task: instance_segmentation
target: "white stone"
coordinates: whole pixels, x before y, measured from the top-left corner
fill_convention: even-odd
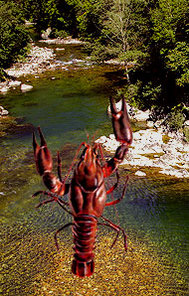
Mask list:
[[[14,64],[14,66],[7,70],[6,69],[7,74],[11,76],[18,77],[23,75],[34,74],[38,74],[42,72],[51,62],[54,58],[55,57],[54,50],[52,49],[45,48],[41,48],[36,46],[32,46],[30,53],[26,59],[26,62],[22,63],[18,63]]]
[[[86,43],[77,39],[73,39],[70,37],[68,37],[64,39],[59,38],[53,39],[43,40],[39,40],[39,42],[42,42],[50,44],[82,44]]]
[[[107,137],[106,136],[102,136],[94,142],[99,143],[105,143],[107,141]]]
[[[0,92],[3,93],[7,93],[9,89],[8,87],[2,87],[1,89],[0,87]]]
[[[134,116],[137,121],[147,121],[145,120],[149,119],[150,111],[148,110],[144,111],[138,110],[135,114]]]
[[[146,173],[145,173],[141,171],[139,171],[135,172],[136,177],[137,176],[142,176],[140,177],[146,176]]]
[[[154,122],[152,121],[147,121],[147,126],[149,127],[153,127],[154,126]]]
[[[3,106],[0,106],[0,116],[4,116],[8,115],[9,112],[5,109],[4,108]]]
[[[161,120],[157,120],[154,124],[155,129],[156,128],[159,128],[162,124],[164,120],[162,118]]]
[[[189,126],[189,120],[188,120],[184,122],[184,126]]]
[[[66,49],[64,48],[56,48],[56,51],[64,51]]]
[[[24,92],[31,91],[29,90],[33,89],[33,86],[25,84],[22,84],[21,87],[21,91]]]
[[[21,85],[21,81],[16,81],[18,80],[15,81],[11,81],[8,83],[9,87],[13,87],[13,88],[17,87]]]
[[[48,39],[50,34],[52,31],[51,27],[50,27],[46,29],[46,31],[41,34],[41,37],[44,39]]]
[[[117,65],[124,65],[124,62],[122,62],[116,59],[111,59],[103,62],[106,64]]]
[[[133,133],[133,142],[122,164],[127,164],[133,166],[140,166],[155,167],[163,169],[159,172],[181,178],[189,177],[188,168],[189,170],[189,157],[187,152],[189,152],[189,144],[182,141],[179,135],[172,133],[172,137],[168,143],[163,143],[162,138],[163,133],[161,129],[156,130],[152,129],[143,130]],[[116,141],[115,136],[112,134],[108,137],[103,136],[96,141],[102,143],[105,149],[115,154],[115,151],[120,145],[118,141]],[[147,153],[155,154],[155,158],[150,159],[144,154],[149,154]],[[163,155],[156,155],[160,153]]]
[[[111,139],[117,141],[115,139],[115,135],[114,134],[110,134],[109,137]]]

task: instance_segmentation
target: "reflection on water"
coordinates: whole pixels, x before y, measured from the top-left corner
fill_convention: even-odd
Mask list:
[[[69,229],[62,233],[59,238],[61,247],[60,254],[54,248],[53,234],[60,227],[72,219],[55,204],[50,204],[36,210],[35,205],[39,202],[39,198],[31,198],[33,193],[44,187],[35,169],[32,152],[31,141],[31,133],[21,134],[2,139],[0,148],[1,180],[0,186],[1,228],[1,246],[3,262],[1,269],[3,287],[1,291],[2,295],[95,295],[177,295],[182,296],[188,293],[186,280],[188,257],[188,192],[186,188],[187,184],[183,181],[163,179],[155,180],[130,176],[127,192],[122,202],[116,206],[117,216],[114,207],[109,207],[105,209],[104,215],[125,228],[128,235],[129,250],[125,255],[123,248],[123,242],[121,236],[113,250],[109,248],[115,234],[108,229],[100,227],[98,235],[96,253],[96,269],[92,278],[82,279],[75,278],[70,271],[72,251],[72,236]],[[108,80],[107,76],[95,69],[91,72],[80,71],[60,77],[60,73],[55,73],[56,79],[52,81],[47,78],[36,83],[33,92],[15,95],[8,95],[4,100],[4,104],[14,116],[24,117],[25,121],[31,123],[35,126],[40,125],[44,131],[50,148],[53,152],[55,167],[56,171],[56,150],[60,149],[63,160],[63,170],[65,175],[79,143],[86,139],[86,131],[93,135],[97,129],[100,135],[111,132],[111,124],[106,115],[107,99],[107,90],[113,85],[113,81]],[[115,193],[115,198],[120,195],[123,186],[122,182]],[[122,168],[121,176],[123,182],[126,172]],[[110,185],[116,181],[110,178]]]

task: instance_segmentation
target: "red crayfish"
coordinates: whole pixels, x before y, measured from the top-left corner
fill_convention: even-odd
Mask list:
[[[33,195],[43,194],[48,195],[49,199],[42,201],[37,207],[54,201],[58,203],[62,208],[73,216],[73,222],[65,225],[55,232],[55,241],[58,249],[57,234],[62,230],[68,226],[72,226],[72,231],[74,239],[74,258],[72,262],[72,273],[80,277],[91,276],[94,271],[94,252],[97,225],[104,225],[110,227],[115,230],[117,234],[112,246],[114,245],[121,230],[123,234],[125,250],[127,247],[127,238],[124,229],[102,216],[104,208],[119,203],[122,199],[125,193],[126,188],[127,178],[125,184],[121,197],[106,203],[108,193],[109,195],[116,187],[118,182],[119,176],[117,172],[118,165],[122,162],[132,141],[132,132],[129,121],[125,100],[122,97],[122,108],[118,112],[113,98],[110,98],[110,102],[112,117],[112,123],[116,139],[121,143],[117,149],[113,157],[102,166],[98,154],[102,154],[100,143],[94,143],[92,146],[84,142],[79,146],[78,153],[82,146],[84,146],[84,150],[74,171],[70,184],[66,184],[66,180],[71,170],[71,166],[69,172],[63,181],[61,171],[61,160],[58,152],[58,179],[52,172],[52,158],[44,137],[39,126],[38,129],[41,142],[41,146],[37,144],[35,134],[33,134],[33,140],[34,154],[37,171],[42,177],[45,184],[49,191],[38,191]],[[117,181],[108,191],[105,187],[105,178],[106,178],[116,171]],[[63,200],[63,196],[69,193],[69,202]],[[97,221],[101,217],[105,222],[101,223]]]

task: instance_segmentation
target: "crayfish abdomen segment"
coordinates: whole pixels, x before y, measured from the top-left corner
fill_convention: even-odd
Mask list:
[[[74,225],[72,231],[73,231],[74,241],[74,249],[75,253],[74,254],[74,258],[72,264],[72,272],[76,275],[80,277],[90,276],[93,274],[94,270],[94,262],[93,260],[94,256],[93,251],[95,247],[95,243],[97,226],[97,220],[95,216],[82,214],[75,217],[74,218]]]

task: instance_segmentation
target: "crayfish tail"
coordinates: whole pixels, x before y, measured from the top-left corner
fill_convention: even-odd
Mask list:
[[[81,277],[90,276],[93,274],[94,270],[94,263],[93,258],[91,261],[85,262],[77,261],[79,260],[75,259],[72,262],[72,273],[76,275],[77,276]]]
[[[74,246],[73,248],[75,252],[72,264],[72,273],[80,277],[90,276],[93,274],[94,270],[94,255],[93,251],[95,247],[95,243],[97,226],[97,218],[94,216],[85,214],[81,214],[75,217],[74,218],[74,222],[72,230],[74,238]]]

